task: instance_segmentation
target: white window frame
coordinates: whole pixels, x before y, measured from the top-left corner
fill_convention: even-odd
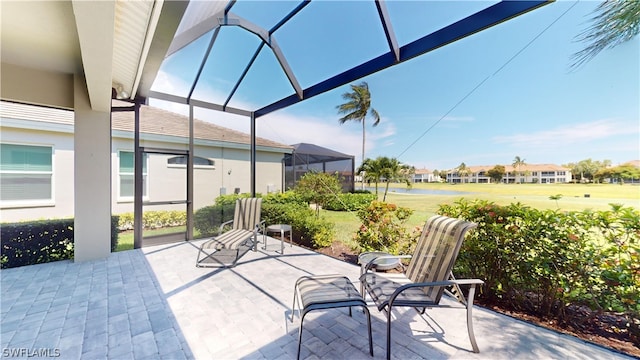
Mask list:
[[[213,165],[195,165],[194,163],[194,169],[202,169],[215,170],[215,160],[209,158],[196,156],[197,157],[213,162]],[[179,157],[182,155],[175,155],[177,156],[172,156],[167,158],[167,168],[186,168],[186,164],[170,164],[168,163],[169,159],[177,157]],[[185,156],[187,155],[183,155],[181,156]]]
[[[121,175],[128,175],[133,176],[135,182],[135,177],[134,173],[129,173],[127,172],[123,173],[120,171],[121,165],[120,167],[121,155],[123,153],[129,153],[134,154],[134,150],[123,150],[118,150],[117,155],[117,200],[119,203],[134,202],[135,194],[131,196],[121,196],[121,190],[122,186]],[[150,200],[148,195],[149,191],[149,157],[146,153],[142,155],[146,158],[147,170],[143,169],[144,186],[143,189],[143,200]],[[144,193],[144,189],[146,189],[146,194]],[[135,165],[135,159],[134,162]]]
[[[2,142],[2,144],[11,145],[50,148],[51,150],[51,171],[11,171],[13,170],[5,171],[0,170],[0,173],[9,174],[50,174],[51,195],[50,199],[40,199],[18,200],[4,200],[0,199],[0,208],[11,208],[34,207],[42,207],[55,206],[55,161],[55,147],[51,144],[37,144],[31,143],[9,142]],[[73,177],[73,174],[69,175]]]

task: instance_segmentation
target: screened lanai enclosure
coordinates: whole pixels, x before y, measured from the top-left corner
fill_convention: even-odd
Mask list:
[[[112,201],[111,146],[111,102],[114,97],[132,105],[120,110],[134,112],[134,248],[140,245],[144,188],[143,154],[149,150],[140,138],[139,109],[150,100],[168,103],[189,116],[188,141],[179,148],[186,155],[186,204],[187,239],[193,239],[194,184],[203,178],[196,179],[194,159],[202,155],[197,152],[200,139],[195,138],[194,118],[211,110],[231,122],[243,122],[250,135],[249,166],[233,169],[234,174],[242,170],[247,180],[246,192],[256,194],[256,178],[266,177],[258,156],[263,147],[255,140],[260,134],[260,126],[283,110],[300,111],[295,105],[331,91],[342,92],[342,87],[465,39],[473,42],[473,35],[548,4],[553,0],[513,1],[509,0],[467,1],[262,1],[232,0],[228,1],[111,1],[107,2],[61,1],[6,1],[2,6],[2,100],[74,111],[74,175],[75,255],[78,261],[104,257],[109,254]],[[173,136],[171,129],[163,128],[160,135]]]
[[[284,159],[285,167],[285,189],[289,189],[293,188],[299,179],[305,174],[312,171],[338,175],[343,191],[350,192],[354,190],[354,167],[355,160],[354,156],[345,154],[326,148],[317,145],[305,143],[301,143],[293,145],[294,150],[292,154],[286,154]]]

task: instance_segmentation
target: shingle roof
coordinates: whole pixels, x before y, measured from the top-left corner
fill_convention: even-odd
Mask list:
[[[144,133],[185,137],[189,137],[189,117],[158,108],[144,105],[140,109],[140,120],[141,133]],[[196,119],[194,119],[194,138],[199,139],[246,144],[250,144],[251,138],[249,134],[219,126],[212,123]],[[134,112],[112,112],[112,128],[116,130],[130,131],[134,130]],[[283,144],[263,138],[256,137],[256,144],[259,146],[266,146],[287,149],[291,149],[291,146]]]
[[[188,137],[188,117],[183,115],[150,106],[142,105],[140,111],[140,119],[141,133],[176,136],[181,137]],[[2,101],[0,105],[0,117],[73,125],[74,119],[73,111],[56,109]],[[202,120],[194,119],[194,138],[199,139],[244,144],[250,144],[251,138],[249,134],[219,126]],[[130,132],[134,132],[134,112],[112,112],[112,129]],[[287,149],[292,149],[291,146],[266,139],[257,137],[255,143],[259,146]],[[114,101],[114,106],[131,106],[127,103]]]

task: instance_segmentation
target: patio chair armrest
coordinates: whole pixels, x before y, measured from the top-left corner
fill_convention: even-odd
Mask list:
[[[374,265],[375,261],[379,260],[390,259],[408,259],[412,257],[412,255],[382,255],[372,259],[368,262],[366,264],[362,264],[361,267],[360,275],[362,275],[366,272],[370,270]]]
[[[227,225],[231,224],[233,221],[233,219],[222,223],[219,228],[218,232],[218,236],[222,234],[223,230],[223,228]]]
[[[389,299],[389,308],[391,308],[397,296],[399,296],[403,292],[408,289],[414,288],[429,287],[434,287],[456,285],[472,285],[473,289],[477,285],[484,284],[484,281],[480,279],[461,279],[459,280],[449,280],[433,282],[415,283],[411,283],[403,285],[397,288],[394,292]],[[471,304],[473,300],[474,292],[470,292],[470,297],[468,301]]]

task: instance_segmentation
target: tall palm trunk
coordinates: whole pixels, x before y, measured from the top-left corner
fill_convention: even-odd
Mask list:
[[[388,192],[389,184],[389,180],[386,180],[386,185],[384,194],[383,198],[383,202],[386,202],[386,197]]]
[[[365,133],[366,135],[365,126],[365,120],[363,117],[362,122],[362,158],[361,163],[363,163],[365,158]]]

